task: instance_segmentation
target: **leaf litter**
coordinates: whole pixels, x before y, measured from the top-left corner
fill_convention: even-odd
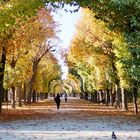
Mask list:
[[[110,140],[111,138],[112,131],[114,131],[116,135],[118,140],[140,140],[140,117],[133,114],[132,111],[127,112],[121,111],[121,109],[103,105],[98,106],[98,105],[93,103],[89,101],[81,100],[77,98],[70,98],[66,104],[62,98],[61,107],[58,111],[52,97],[47,100],[41,101],[37,103],[32,104],[21,107],[16,107],[16,109],[11,109],[9,106],[8,109],[5,107],[3,112],[0,116],[0,139],[9,140],[41,140],[82,140],[93,140],[97,139],[102,140]]]

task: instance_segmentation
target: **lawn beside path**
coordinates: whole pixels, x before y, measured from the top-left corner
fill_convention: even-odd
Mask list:
[[[11,109],[10,106],[4,106],[4,112],[0,116],[0,139],[7,140],[97,140],[95,139],[102,140],[110,140],[112,132],[113,130],[117,136],[117,139],[124,140],[140,140],[140,120],[138,116],[134,116],[132,112],[127,112],[129,113],[124,112],[119,109],[114,108],[103,105],[99,106],[89,101],[81,100],[76,97],[69,97],[67,103],[64,102],[64,99],[62,99],[60,110],[57,110],[53,98],[48,99],[37,103],[22,107],[22,108],[18,107],[15,109]]]

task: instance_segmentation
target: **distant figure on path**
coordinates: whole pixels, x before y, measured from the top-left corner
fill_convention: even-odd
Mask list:
[[[59,93],[54,97],[55,103],[56,101],[57,109],[61,108],[60,107],[60,103],[61,101]]]
[[[65,102],[67,102],[67,93],[65,93],[64,98],[65,98]]]
[[[112,132],[112,139],[117,139],[117,138],[114,132]]]

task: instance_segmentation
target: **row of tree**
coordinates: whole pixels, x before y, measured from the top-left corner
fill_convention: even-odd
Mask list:
[[[31,103],[32,91],[40,92],[48,92],[49,88],[48,82],[52,80],[61,76],[60,68],[56,59],[51,52],[52,47],[55,45],[54,43],[58,39],[56,35],[57,29],[56,31],[57,24],[55,23],[51,14],[51,10],[44,8],[45,1],[35,0],[27,1],[29,0],[8,0],[10,1],[0,0],[0,7],[1,10],[0,15],[0,50],[1,58],[0,67],[0,112],[2,112],[2,105],[4,89],[12,88],[13,104],[13,108],[15,108],[15,91],[19,92],[21,102],[21,93],[23,89],[24,97],[27,97],[27,103]]]
[[[128,110],[127,99],[128,95],[126,94],[130,91],[133,95],[134,103],[134,112],[138,114],[137,99],[138,94],[137,92],[139,88],[139,76],[140,68],[139,53],[138,49],[139,47],[138,42],[136,43],[128,41],[126,37],[122,31],[116,29],[114,31],[108,28],[107,24],[103,20],[95,18],[97,16],[95,11],[87,9],[82,10],[83,15],[77,26],[77,31],[71,43],[70,52],[68,53],[67,60],[68,65],[71,69],[70,72],[76,76],[82,78],[83,88],[81,88],[81,91],[86,93],[87,92],[92,95],[98,93],[94,91],[100,91],[98,95],[102,95],[103,91],[104,91],[104,98],[107,97],[106,99],[108,102],[108,95],[112,96],[109,98],[112,105],[113,103],[113,97],[115,94],[115,102],[116,106],[120,107],[121,100],[122,100],[122,110]],[[101,102],[103,96],[99,96]],[[122,98],[120,100],[120,95]],[[121,89],[121,96],[120,94]]]
[[[138,112],[137,105],[137,92],[139,87],[140,77],[140,51],[139,47],[140,43],[139,41],[140,17],[139,19],[140,11],[140,5],[139,0],[100,0],[96,1],[84,0],[77,0],[73,1],[69,0],[60,1],[54,4],[55,0],[30,0],[32,1],[24,0],[0,0],[0,47],[1,58],[0,67],[0,113],[1,111],[3,92],[3,84],[7,88],[12,86],[13,94],[14,96],[16,86],[21,87],[27,84],[28,94],[28,103],[31,103],[31,92],[35,89],[43,89],[43,85],[37,88],[38,82],[50,84],[51,83],[45,80],[49,77],[50,81],[54,79],[44,73],[49,70],[56,69],[51,73],[55,78],[60,76],[60,74],[56,59],[51,55],[50,51],[52,47],[52,41],[56,38],[55,33],[56,24],[55,24],[49,11],[47,11],[43,8],[46,2],[53,2],[52,5],[55,9],[68,3],[71,5],[89,8],[91,10],[85,10],[83,19],[78,26],[78,31],[72,42],[70,52],[67,58],[68,64],[72,73],[76,74],[82,83],[81,86],[81,91],[92,91],[95,89],[100,89],[105,90],[110,89],[116,91],[118,93],[115,89],[122,88],[122,95],[123,109],[127,110],[126,94],[125,90],[132,90],[134,99],[134,110],[136,114]],[[77,8],[73,11],[76,12]]]
[[[90,56],[93,49],[97,52],[103,51],[102,56],[103,60],[97,57],[88,57],[90,63],[93,62],[97,64],[103,63],[100,65],[100,69],[95,66],[92,67],[92,70],[86,67],[91,67],[88,65],[82,64],[80,59],[75,65],[75,61],[68,59],[69,66],[74,65],[76,70],[80,71],[84,76],[88,77],[88,83],[85,85],[90,85],[96,76],[89,76],[96,71],[98,77],[102,77],[99,85],[111,84],[114,87],[113,83],[118,86],[122,88],[122,93],[129,89],[131,89],[133,93],[134,103],[134,112],[136,113],[138,112],[137,107],[137,93],[139,88],[140,78],[140,39],[140,5],[139,0],[100,0],[96,1],[86,0],[63,0],[58,3],[54,3],[54,0],[49,0],[55,8],[58,7],[64,7],[66,3],[72,5],[76,7],[74,10],[69,12],[75,12],[81,7],[90,9],[95,20],[99,20],[95,23],[102,25],[100,24],[105,24],[106,29],[98,29],[99,32],[95,34],[94,28],[91,28],[92,25],[86,26],[93,18],[85,20],[86,24],[83,26],[84,32],[80,34],[84,34],[89,37],[79,37],[80,41],[75,50],[75,51],[80,50],[84,57],[86,51]],[[106,75],[103,64],[112,66],[108,70],[108,75]],[[109,38],[99,37],[98,34],[104,33],[105,37],[109,37]],[[111,38],[109,35],[110,33],[114,36],[119,39]],[[126,104],[124,101],[123,108],[127,110]],[[125,99],[125,94],[122,94],[122,98]],[[74,51],[69,54],[73,55]],[[78,47],[80,46],[84,46],[84,48]],[[86,59],[83,61],[87,61],[87,57]],[[109,61],[106,59],[112,59]],[[102,82],[102,79],[106,79]],[[88,30],[90,27],[91,31]],[[92,48],[89,46],[94,46]],[[83,82],[85,79],[83,77]],[[99,70],[102,69],[103,71]],[[95,60],[93,60],[96,59],[96,63]],[[72,41],[75,42],[77,41]]]

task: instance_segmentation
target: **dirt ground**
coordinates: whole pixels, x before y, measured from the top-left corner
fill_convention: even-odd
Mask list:
[[[110,140],[111,138],[112,131],[114,131],[118,139],[123,140],[140,140],[140,119],[139,115],[135,116],[131,110],[127,113],[118,108],[114,108],[109,106],[102,105],[100,106],[89,101],[81,100],[77,97],[69,97],[66,104],[62,98],[60,110],[57,110],[53,98],[48,99],[31,105],[20,107],[16,107],[16,109],[11,109],[10,106],[4,106],[3,114],[0,115],[0,139],[9,140],[35,140],[33,139],[42,140],[83,140]]]

